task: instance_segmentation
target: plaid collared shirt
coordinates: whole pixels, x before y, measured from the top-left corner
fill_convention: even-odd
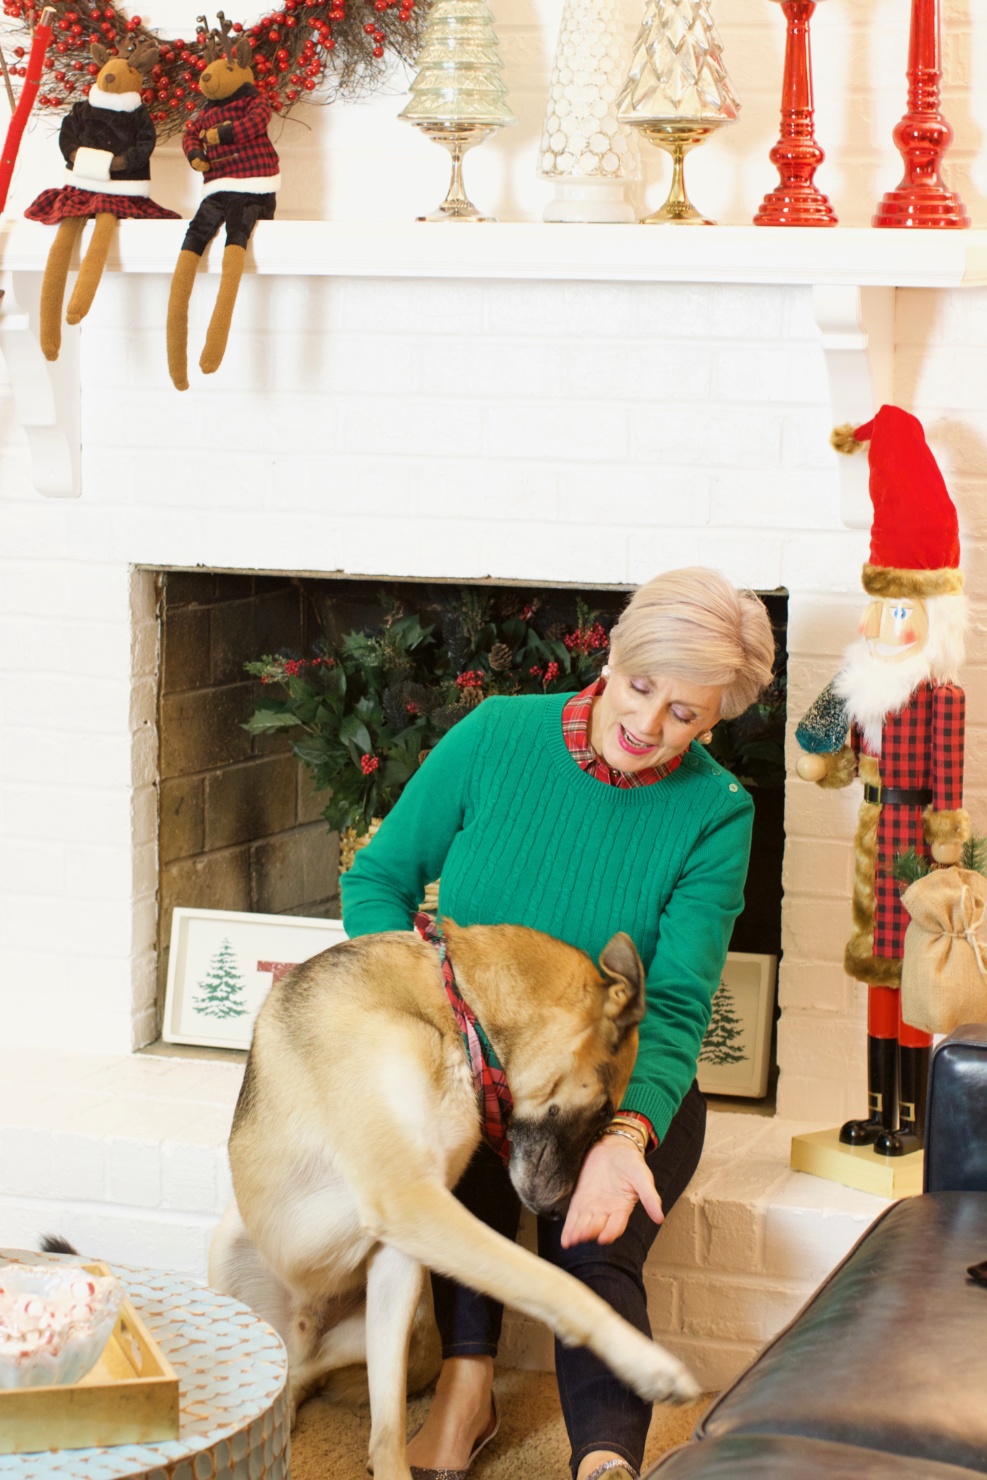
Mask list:
[[[593,701],[602,694],[606,686],[605,679],[599,679],[568,701],[563,709],[562,720],[563,735],[567,748],[580,768],[605,783],[623,789],[650,785],[671,775],[681,763],[682,757],[678,756],[667,763],[637,771],[627,772],[611,768],[595,752],[589,740],[589,722]]]

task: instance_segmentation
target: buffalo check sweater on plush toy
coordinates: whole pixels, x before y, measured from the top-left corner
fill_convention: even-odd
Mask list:
[[[736,916],[742,909],[754,807],[745,790],[699,746],[690,747],[681,764],[657,784],[626,788],[605,784],[575,763],[562,731],[562,712],[570,695],[488,698],[445,736],[409,783],[399,801],[341,881],[345,928],[350,936],[410,928],[427,882],[440,878],[439,912],[461,925],[515,923],[546,932],[586,951],[595,962],[613,933],[624,930],[634,941],[645,965],[647,1008],[641,1027],[638,1060],[622,1106],[645,1116],[661,1140],[693,1079]]]
[[[280,184],[279,158],[266,132],[273,114],[270,105],[252,84],[245,84],[229,97],[217,102],[206,102],[186,126],[182,139],[183,149],[189,160],[207,157],[208,167],[202,174],[204,197],[220,191],[235,191],[260,194],[277,192]],[[199,134],[214,128],[219,130],[219,143],[203,149]]]

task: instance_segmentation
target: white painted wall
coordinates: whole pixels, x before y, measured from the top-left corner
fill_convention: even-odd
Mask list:
[[[4,398],[2,648],[4,1017],[6,1040],[126,1052],[133,1040],[132,956],[146,964],[153,936],[150,733],[131,762],[130,728],[152,719],[150,681],[131,692],[131,645],[136,636],[145,670],[154,623],[146,604],[131,627],[131,568],[136,565],[207,566],[636,583],[663,567],[696,560],[721,567],[736,582],[791,590],[792,715],[795,720],[830,676],[855,628],[868,535],[841,527],[822,358],[806,288],[247,279],[226,362],[216,380],[178,396],[166,379],[162,340],[167,281],[109,276],[82,336],[83,496],[77,501],[44,501],[32,489],[24,444]],[[802,1118],[849,1114],[860,1097],[862,996],[841,973],[855,798],[793,783],[789,792],[781,1040],[781,1111]],[[922,415],[959,507],[974,624],[966,683],[970,694],[969,801],[976,820],[983,793],[984,673],[978,639],[984,628],[985,412],[978,404],[987,355],[987,293],[899,291],[897,399]],[[146,996],[137,995],[138,1039],[146,1028]],[[132,829],[142,846],[133,882]]]

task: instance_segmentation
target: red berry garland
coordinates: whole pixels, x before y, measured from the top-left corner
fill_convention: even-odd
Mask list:
[[[393,58],[413,63],[421,45],[428,0],[284,0],[283,7],[248,27],[235,21],[233,33],[247,35],[253,52],[252,65],[256,85],[277,113],[287,113],[298,99],[323,102],[369,95],[383,80]],[[199,108],[198,76],[207,66],[202,50],[204,34],[198,30],[192,40],[168,40],[145,27],[139,14],[127,18],[111,4],[95,5],[54,0],[56,39],[44,61],[45,77],[38,106],[59,113],[87,95],[99,67],[91,60],[90,43],[94,38],[111,50],[141,39],[155,43],[160,51],[159,61],[147,76],[143,98],[163,139],[182,130],[187,115]],[[40,0],[3,0],[3,14],[27,30],[40,11]],[[11,75],[26,76],[26,46],[8,42],[6,53]],[[369,7],[375,19],[365,22]]]

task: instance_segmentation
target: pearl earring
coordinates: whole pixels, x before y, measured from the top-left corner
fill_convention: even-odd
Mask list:
[[[713,739],[712,730],[707,730],[698,737],[700,745],[709,745]]]
[[[600,676],[605,679],[608,679],[611,675],[611,668],[609,664],[605,664],[600,671]]]

